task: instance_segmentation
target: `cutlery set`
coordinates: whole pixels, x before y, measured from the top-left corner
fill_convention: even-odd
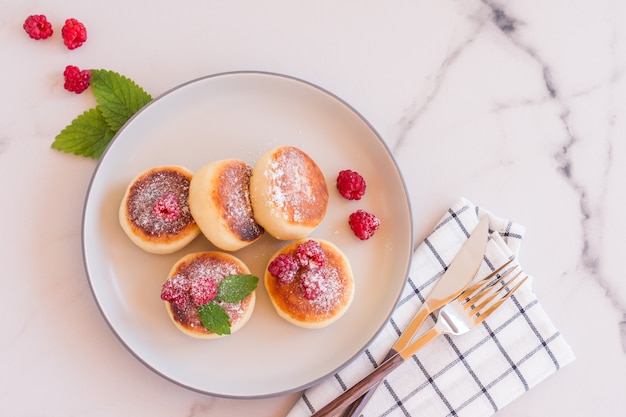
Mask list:
[[[511,259],[496,269],[483,279],[477,282],[472,282],[483,260],[488,238],[488,220],[485,218],[479,223],[404,331],[393,346],[381,364],[359,382],[312,415],[312,417],[329,417],[339,415],[343,417],[354,417],[359,415],[378,386],[389,374],[436,337],[442,334],[459,335],[466,333],[481,323],[495,311],[523,284],[527,277]],[[417,338],[415,336],[428,316],[433,313],[437,314],[435,325]]]

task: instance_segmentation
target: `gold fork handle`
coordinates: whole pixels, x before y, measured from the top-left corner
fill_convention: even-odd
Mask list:
[[[420,308],[387,355],[383,361],[385,361],[408,345],[411,341],[428,316],[432,312],[427,303],[424,303]],[[343,412],[342,417],[354,417],[358,415],[375,391],[380,383],[380,382],[373,387],[369,391],[354,402]]]
[[[387,355],[384,360],[388,359],[394,354],[403,349],[409,344],[432,311],[427,300],[420,308]],[[343,412],[342,417],[354,417],[358,416],[378,387],[380,381],[376,386],[372,387],[367,393],[355,401]]]
[[[393,355],[373,371],[360,381],[312,415],[311,417],[332,417],[358,399],[373,387],[379,384],[389,374],[403,363],[407,359],[441,333],[437,327],[433,327],[418,338],[406,348],[397,353],[392,349]]]
[[[405,360],[408,359],[436,337],[441,334],[442,334],[442,330],[436,325],[430,329],[418,338],[403,349],[399,351],[399,355],[401,355]]]

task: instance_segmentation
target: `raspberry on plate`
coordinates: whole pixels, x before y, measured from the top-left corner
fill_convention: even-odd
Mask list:
[[[176,305],[179,309],[183,309],[187,306],[189,294],[188,293],[190,289],[190,283],[186,278],[180,275],[177,275],[165,281],[162,287],[161,295],[161,299]]]
[[[363,177],[357,172],[350,170],[343,170],[339,172],[336,183],[336,186],[340,194],[345,198],[351,200],[360,200],[365,193],[366,188],[366,184]]]
[[[353,213],[349,217],[349,224],[352,230],[357,237],[362,240],[366,240],[373,236],[375,232],[380,226],[380,220],[373,214],[372,214],[360,209]]]
[[[51,23],[47,21],[46,15],[32,15],[27,17],[23,25],[24,29],[30,38],[37,40],[49,38],[53,33],[53,31]]]
[[[157,199],[153,206],[152,211],[154,216],[159,219],[169,222],[174,221],[180,217],[181,213],[181,209],[179,201],[177,197],[172,193],[167,193]]]
[[[217,296],[218,286],[216,282],[213,278],[207,276],[203,276],[192,281],[190,287],[190,292],[191,298],[193,302],[196,306],[201,306],[210,302]]]
[[[299,268],[298,260],[294,256],[287,254],[280,254],[269,264],[268,269],[269,273],[281,283],[281,284],[286,285],[292,282],[295,278]]]
[[[308,300],[314,300],[318,298],[326,289],[327,285],[326,278],[322,270],[316,270],[306,269],[300,273],[300,280],[302,291],[303,297]]]
[[[72,50],[77,48],[81,46],[87,39],[87,32],[84,24],[73,18],[68,18],[65,22],[64,26],[62,28],[62,36],[64,43],[68,49]]]
[[[325,262],[325,254],[320,243],[314,240],[308,240],[299,244],[296,249],[296,258],[300,266],[312,269],[318,269],[324,266]]]
[[[81,70],[77,67],[72,65],[68,65],[64,71],[64,88],[69,91],[79,94],[81,93],[89,87],[92,74],[89,70]]]

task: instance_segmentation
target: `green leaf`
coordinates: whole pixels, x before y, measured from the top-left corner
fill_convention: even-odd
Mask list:
[[[115,134],[106,121],[100,111],[96,108],[92,108],[75,118],[72,123],[62,130],[56,137],[51,146],[55,149],[96,159],[100,157]]]
[[[133,81],[113,71],[105,70],[91,70],[92,74],[91,81],[91,86],[98,104],[96,108],[89,110],[78,117],[58,135],[52,145],[54,149],[89,157],[96,159],[100,157],[115,134],[134,114],[152,100],[152,97]]]
[[[204,327],[210,331],[219,335],[230,334],[230,318],[224,309],[214,301],[208,303],[198,307],[198,312],[200,320]]]
[[[107,122],[113,131],[117,131],[139,110],[152,100],[152,97],[147,93],[132,80],[116,72],[107,70],[92,70],[91,84],[98,107]]]
[[[244,274],[240,275],[233,275],[225,277],[219,284],[216,299],[223,302],[234,303],[238,302],[244,299],[256,289],[258,283],[258,279],[256,276],[248,274]]]

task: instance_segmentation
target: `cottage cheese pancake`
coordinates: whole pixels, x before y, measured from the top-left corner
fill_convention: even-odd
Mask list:
[[[149,169],[139,174],[131,181],[126,190],[119,209],[119,221],[122,228],[134,244],[151,253],[162,254],[172,253],[181,249],[199,235],[200,231],[190,212],[188,202],[189,186],[193,173],[184,167],[176,166],[163,166]]]
[[[328,189],[324,176],[319,167],[311,157],[296,147],[288,146],[281,146],[267,152],[260,157],[253,168],[250,180],[250,193],[252,206],[256,221],[270,234],[277,239],[286,240],[298,239],[309,235],[319,224],[323,219],[326,213],[329,198]]]
[[[195,173],[191,181],[189,191],[189,207],[196,222],[207,239],[220,249],[228,251],[235,251],[251,244],[261,237],[264,231],[262,227],[257,224],[253,215],[249,187],[252,168],[244,161],[232,159],[215,161],[204,166]]]
[[[165,302],[167,312],[176,327],[185,334],[192,337],[204,339],[213,339],[225,336],[210,331],[201,322],[198,311],[198,307],[215,297],[215,293],[208,296],[207,292],[215,292],[221,281],[228,276],[244,274],[250,274],[250,270],[244,262],[230,254],[218,251],[208,251],[188,254],[178,260],[172,268],[163,287],[161,297]],[[230,322],[230,335],[242,328],[252,315],[255,306],[256,292],[254,291],[241,301],[232,303],[220,301],[215,301],[226,313]]]
[[[271,257],[264,275],[265,287],[275,309],[280,316],[291,323],[304,328],[321,328],[329,325],[341,317],[350,306],[354,296],[354,279],[349,261],[339,248],[329,241],[318,239],[303,239],[291,243],[282,248]]]

